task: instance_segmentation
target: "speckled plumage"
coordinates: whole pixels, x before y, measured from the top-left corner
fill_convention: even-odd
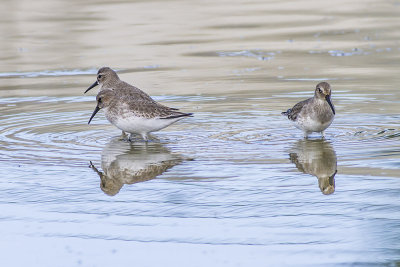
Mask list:
[[[99,91],[106,90],[115,90],[121,95],[125,97],[129,97],[133,98],[137,100],[141,100],[149,102],[158,103],[149,96],[149,95],[140,89],[121,80],[115,71],[108,67],[103,67],[98,70],[96,82],[93,83],[85,92],[86,93],[97,85],[101,86]],[[175,111],[179,109],[173,108],[168,108]],[[160,105],[162,104],[157,103]]]
[[[129,95],[124,95],[123,92],[110,90],[106,89],[108,90],[103,90],[97,95],[96,100],[109,101],[109,105],[107,105],[107,112],[109,117],[119,117],[124,118],[132,116],[140,117],[148,119],[154,118],[167,119],[191,115],[187,113],[183,113],[176,110],[160,104],[153,100],[151,102],[147,99],[138,99]]]
[[[91,120],[100,109],[104,109],[107,120],[114,125],[123,131],[123,137],[126,132],[133,134],[140,134],[147,142],[148,133],[160,130],[185,117],[193,115],[190,113],[184,113],[177,111],[178,109],[165,106],[155,101],[147,94],[138,88],[120,80],[116,72],[108,67],[102,67],[98,72],[96,82],[91,85],[85,92],[100,84],[100,90],[96,98],[97,105],[89,121]]]
[[[100,109],[104,109],[107,120],[118,128],[126,132],[133,134],[140,134],[147,142],[148,133],[160,130],[185,117],[193,115],[190,113],[185,113],[177,111],[153,101],[141,99],[138,100],[130,95],[126,96],[120,91],[106,89],[100,91],[96,98],[97,102],[97,105],[89,121],[89,124],[91,120]]]
[[[324,136],[324,132],[331,124],[334,118],[335,114],[335,109],[331,101],[331,89],[330,85],[326,82],[321,82],[316,86],[315,93],[313,97],[298,103],[292,108],[286,111],[281,113],[289,118],[288,119],[294,122],[297,128],[302,130],[306,138],[309,134],[313,132],[321,132],[322,136]]]

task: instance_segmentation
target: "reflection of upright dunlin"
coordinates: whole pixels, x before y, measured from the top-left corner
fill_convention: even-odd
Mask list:
[[[300,102],[296,104],[293,108],[289,109],[281,114],[287,116],[290,120],[294,122],[297,128],[303,131],[305,139],[311,132],[320,132],[324,138],[324,132],[331,124],[334,118],[335,114],[335,109],[331,101],[331,89],[330,85],[326,82],[320,82],[316,87],[314,97],[308,99]]]
[[[292,148],[289,155],[291,162],[295,164],[299,171],[313,175],[317,177],[320,189],[323,194],[332,194],[335,190],[335,182],[334,178],[337,172],[337,159],[336,154],[331,144],[324,140],[299,140]]]
[[[124,184],[132,184],[153,179],[176,165],[180,164],[184,160],[178,155],[174,155],[166,148],[159,143],[136,143],[132,144],[113,138],[105,147],[102,152],[101,159],[101,165],[103,172],[100,171],[91,163],[90,167],[98,174],[101,180],[100,187],[106,194],[112,196],[117,194]]]
[[[140,134],[146,142],[148,139],[148,133],[160,130],[185,117],[193,115],[190,113],[185,113],[177,111],[177,109],[167,107],[153,100],[151,97],[141,90],[120,80],[117,74],[111,69],[107,67],[103,67],[98,72],[97,78],[96,82],[87,89],[85,93],[97,85],[101,86],[100,92],[97,96],[97,105],[89,121],[90,122],[95,115],[100,109],[104,109],[106,117],[108,121],[123,131],[133,134]]]

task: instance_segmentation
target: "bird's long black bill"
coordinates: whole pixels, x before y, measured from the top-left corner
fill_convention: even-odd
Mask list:
[[[328,103],[330,106],[332,110],[333,114],[335,114],[335,110],[333,105],[331,101],[330,95],[327,95],[325,98]]]
[[[86,90],[84,93],[85,94],[86,93],[93,88],[98,85],[99,85],[98,81],[96,79],[96,82],[95,82],[87,89]]]
[[[96,114],[100,109],[97,105],[96,107],[90,118],[88,122],[89,125],[91,121]]]

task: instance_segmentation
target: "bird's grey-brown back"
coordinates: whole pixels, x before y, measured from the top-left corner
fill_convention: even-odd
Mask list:
[[[282,112],[282,115],[284,115],[288,117],[291,121],[296,121],[297,118],[300,113],[307,104],[313,100],[313,98],[309,98],[309,99],[302,101],[296,104],[293,108],[289,109],[285,112]]]
[[[295,122],[296,127],[303,130],[305,136],[312,132],[321,132],[324,136],[324,130],[329,127],[332,122],[336,112],[333,104],[331,100],[331,88],[328,82],[322,82],[317,85],[313,97],[298,103],[292,108],[281,114],[287,116],[289,120]]]
[[[140,89],[126,82],[121,80],[116,72],[112,69],[108,67],[103,67],[98,70],[97,75],[96,81],[84,92],[86,93],[97,85],[101,86],[99,91],[110,89],[108,90],[113,90],[117,91],[120,95],[142,101],[146,101],[156,103],[158,103],[146,93]],[[178,110],[175,108],[168,108],[172,110]]]
[[[165,106],[155,101],[150,101],[147,99],[139,99],[130,95],[126,96],[122,92],[118,91],[113,91],[113,93],[107,93],[107,97],[112,95],[115,100],[113,101],[119,102],[113,105],[109,106],[108,113],[113,114],[121,118],[131,116],[140,117],[148,119],[156,118],[165,119],[175,117],[175,118],[180,117],[189,116],[192,114],[180,112],[175,109]]]
[[[139,99],[145,99],[150,101],[154,101],[150,96],[138,88],[125,82],[120,79],[118,75],[115,71],[108,67],[101,67],[97,73],[96,82],[91,85],[85,92],[85,93],[93,88],[98,85],[100,86],[100,91],[105,89],[116,90],[121,91],[125,95],[130,95]]]
[[[104,110],[107,120],[120,129],[125,132],[131,133],[136,133],[142,135],[143,139],[147,141],[147,133],[160,130],[181,119],[192,115],[192,113],[185,113],[177,111],[153,101],[143,100],[137,99],[131,96],[127,96],[118,90],[105,89],[100,91],[96,98],[97,102],[97,105],[90,118],[88,124],[101,108]]]
[[[146,99],[138,99],[134,97],[125,95],[123,92],[117,90],[105,89],[100,91],[98,95],[96,96],[96,100],[100,109],[105,109],[107,110],[106,114],[111,117],[125,118],[131,116],[140,117],[149,119],[152,118],[156,118],[165,119],[173,117],[175,118],[179,117],[190,116],[190,113],[186,113],[180,112],[160,104],[154,101],[149,101]]]

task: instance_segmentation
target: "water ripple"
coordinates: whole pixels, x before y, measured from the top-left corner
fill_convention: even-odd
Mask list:
[[[260,49],[253,49],[255,50],[251,50],[229,51],[215,51],[199,52],[186,54],[187,56],[216,57],[241,57],[254,58],[258,60],[264,61],[268,61],[274,59],[276,55],[282,53],[281,51],[264,51]]]
[[[47,70],[37,71],[17,72],[19,71],[13,72],[4,72],[0,73],[0,78],[25,78],[48,77],[59,77],[68,76],[89,75],[93,75],[97,74],[98,68],[89,68],[87,69],[74,69],[70,70],[66,69],[60,70]],[[152,65],[147,65],[140,68],[128,69],[114,69],[118,72],[124,73],[140,71],[151,71],[157,69],[161,69],[160,65],[156,64]]]
[[[90,69],[84,69],[62,70],[46,70],[42,71],[22,72],[6,72],[0,73],[0,78],[26,78],[41,77],[45,77],[58,76],[56,77],[65,76],[69,76],[84,75],[95,74],[97,73],[97,69],[92,68]]]

